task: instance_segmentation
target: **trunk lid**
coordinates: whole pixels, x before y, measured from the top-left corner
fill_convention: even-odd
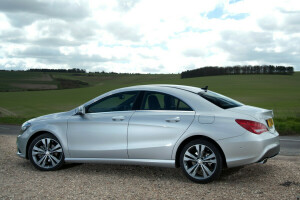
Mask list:
[[[244,105],[243,106],[235,107],[227,110],[232,112],[239,113],[243,114],[248,115],[255,118],[258,122],[262,123],[267,126],[271,133],[275,131],[275,127],[274,125],[270,127],[269,126],[267,122],[267,120],[268,120],[272,119],[274,115],[272,110],[269,110],[252,106]],[[273,120],[272,121],[273,123]]]

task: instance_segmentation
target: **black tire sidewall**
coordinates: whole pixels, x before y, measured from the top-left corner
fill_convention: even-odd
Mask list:
[[[32,150],[35,144],[40,140],[44,138],[49,138],[53,139],[59,143],[61,146],[61,144],[57,138],[51,134],[47,133],[45,133],[37,137],[31,142],[29,147],[28,150],[28,155],[29,159],[33,166],[39,170],[44,171],[51,171],[59,169],[63,164],[64,162],[64,151],[62,151],[62,158],[61,160],[55,167],[51,168],[43,168],[37,165],[34,161],[32,155]]]
[[[194,140],[185,145],[180,154],[180,166],[185,176],[194,182],[199,183],[205,184],[213,181],[219,178],[220,174],[221,174],[223,162],[222,157],[218,148],[212,143],[206,140],[198,139],[196,140]],[[216,168],[214,172],[209,178],[205,179],[198,179],[194,178],[187,173],[184,167],[183,159],[184,155],[184,154],[188,148],[196,144],[202,144],[207,146],[208,147],[214,152],[216,156],[217,164]]]

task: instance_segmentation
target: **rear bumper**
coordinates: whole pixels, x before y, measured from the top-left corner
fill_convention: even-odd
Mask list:
[[[263,134],[258,135],[248,132],[240,136],[217,141],[222,149],[224,153],[226,159],[227,167],[235,167],[249,164],[259,162],[267,158],[270,158],[276,156],[280,150],[279,135],[275,130],[273,133],[269,132],[261,133]]]
[[[277,146],[273,148],[268,150],[262,157],[258,162],[260,162],[266,159],[271,158],[279,154],[280,150],[280,145]]]

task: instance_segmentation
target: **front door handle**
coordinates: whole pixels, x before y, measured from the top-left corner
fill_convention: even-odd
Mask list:
[[[111,120],[116,121],[122,121],[126,118],[123,116],[115,116],[111,118],[113,119]]]
[[[166,119],[166,122],[179,122],[180,121],[180,117],[176,117],[172,118]]]

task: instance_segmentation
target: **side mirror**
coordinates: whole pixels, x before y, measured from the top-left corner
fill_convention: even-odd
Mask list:
[[[79,106],[81,107],[78,107],[76,114],[77,115],[84,115],[85,113],[85,107],[83,106]]]

